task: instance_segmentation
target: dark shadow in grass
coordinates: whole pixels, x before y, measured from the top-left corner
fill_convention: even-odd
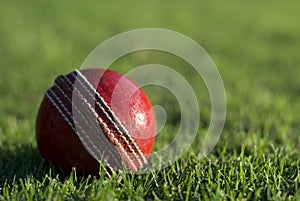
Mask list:
[[[5,141],[1,147],[0,145],[0,189],[6,183],[11,185],[12,183],[17,182],[18,183],[21,178],[33,178],[41,181],[43,177],[47,174],[52,171],[52,175],[55,174],[64,175],[62,171],[54,169],[53,167],[45,163],[41,157],[37,148],[32,146],[32,144],[17,145],[11,144],[6,144]]]

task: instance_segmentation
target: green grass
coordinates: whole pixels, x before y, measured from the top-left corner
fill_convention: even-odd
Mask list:
[[[300,4],[296,1],[285,2],[281,1],[251,2],[232,1],[228,2],[218,1],[214,3],[204,2],[200,3],[192,2],[184,4],[176,1],[171,3],[153,2],[138,2],[84,3],[80,1],[65,1],[60,3],[35,1],[0,1],[0,191],[0,200],[153,200],[300,200],[300,154],[299,150],[300,134],[299,114],[300,110],[300,60],[299,53],[300,45],[299,8]],[[57,75],[67,73],[79,67],[89,52],[99,44],[112,36],[125,31],[146,27],[156,27],[174,30],[186,35],[199,43],[211,56],[217,65],[225,85],[227,97],[227,117],[225,127],[220,140],[212,153],[202,160],[196,157],[202,137],[197,138],[188,152],[174,164],[164,169],[142,175],[119,174],[107,179],[102,170],[99,177],[78,177],[76,173],[66,174],[59,169],[45,164],[38,152],[35,140],[35,117],[44,92],[53,82]],[[171,55],[149,51],[150,58],[140,61],[137,53],[126,56],[115,63],[112,68],[124,73],[133,67],[153,61],[171,66],[190,80],[200,101],[201,113],[201,126],[199,130],[199,136],[205,132],[210,118],[210,106],[207,92],[200,77],[194,76],[188,65]],[[172,138],[178,119],[178,107],[167,107],[175,101],[171,95],[164,98],[145,88],[153,102],[165,105],[169,116],[167,128],[157,138],[155,149],[159,149]]]

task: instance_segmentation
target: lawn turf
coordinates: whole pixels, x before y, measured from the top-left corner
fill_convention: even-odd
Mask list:
[[[240,1],[192,2],[182,3],[178,1],[167,3],[157,1],[147,2],[130,1],[123,2],[111,1],[110,3],[71,1],[56,2],[28,1],[5,1],[0,1],[0,191],[0,200],[142,200],[146,199],[167,200],[300,200],[300,169],[299,139],[300,85],[300,60],[299,53],[300,45],[299,8],[300,4],[296,1],[258,1],[244,2]],[[100,169],[100,177],[78,177],[76,173],[66,174],[57,168],[45,164],[37,149],[34,130],[36,114],[45,90],[52,85],[56,76],[67,73],[79,67],[89,52],[99,44],[114,35],[133,29],[146,27],[154,27],[170,29],[186,35],[201,45],[210,55],[218,67],[226,88],[227,102],[227,117],[223,133],[220,140],[212,153],[201,160],[197,158],[201,139],[197,138],[188,152],[174,164],[164,169],[144,175],[119,174],[107,179]],[[150,51],[150,57],[139,62],[139,53],[133,53],[113,64],[112,69],[125,73],[135,66],[155,61],[167,64],[188,78],[197,93],[201,110],[201,123],[198,134],[203,135],[207,129],[210,117],[210,107],[208,94],[200,78],[196,76],[186,63],[171,55]],[[169,120],[167,127],[157,138],[155,151],[169,142],[177,128],[178,118],[178,108],[167,107],[175,103],[171,95],[162,98],[146,88],[152,101],[166,105]]]

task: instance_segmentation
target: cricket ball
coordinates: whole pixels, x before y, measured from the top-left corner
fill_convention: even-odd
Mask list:
[[[88,174],[97,175],[99,172],[99,165],[103,164],[108,175],[115,171],[123,171],[136,172],[141,168],[146,165],[154,143],[155,136],[156,122],[151,103],[140,87],[127,77],[114,71],[105,69],[85,69],[83,70],[76,70],[67,75],[58,76],[55,80],[54,85],[46,91],[39,110],[36,121],[36,139],[39,150],[43,158],[54,165],[60,167],[65,171],[70,172],[74,166],[79,174]]]

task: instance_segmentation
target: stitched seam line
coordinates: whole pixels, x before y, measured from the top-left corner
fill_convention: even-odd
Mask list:
[[[142,166],[144,162],[146,165],[147,161],[143,154],[131,136],[122,124],[121,122],[111,109],[103,98],[89,82],[86,78],[80,71],[76,69],[75,71],[83,80],[82,82],[73,72],[72,75],[76,80],[78,80],[85,89],[89,94],[90,96],[94,97],[94,96],[88,89],[84,84],[86,84],[93,93],[96,94],[97,98],[99,98],[101,103],[104,105],[102,107],[99,102],[95,101],[96,103],[104,113],[109,120],[114,126],[117,129],[118,133],[128,146],[128,147],[132,152],[137,159],[140,165]],[[111,112],[110,113],[113,118],[113,120],[110,116],[107,112]],[[133,149],[134,149],[138,152],[138,156],[136,153]],[[142,161],[141,163],[140,158],[144,161],[143,162]],[[129,144],[131,143],[133,145],[133,147]]]

